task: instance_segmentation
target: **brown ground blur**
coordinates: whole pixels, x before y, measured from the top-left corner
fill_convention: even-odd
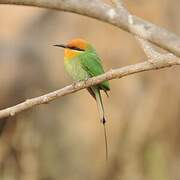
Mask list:
[[[171,68],[138,74],[110,82],[111,88],[110,98],[104,97],[104,101],[108,123],[109,157],[109,163],[105,164],[103,129],[99,122],[98,115],[95,102],[85,90],[61,98],[47,105],[42,105],[19,115],[11,120],[7,119],[5,125],[1,119],[0,126],[0,179],[5,180],[123,180],[180,180],[180,85],[179,81],[180,73],[179,66]],[[71,38],[80,37],[90,41],[96,48],[103,61],[106,70],[139,62],[146,60],[145,56],[133,36],[119,29],[96,20],[69,13],[51,11],[35,8],[0,5],[0,109],[5,108],[23,101],[29,98],[41,95],[65,86],[73,82],[64,71],[63,64],[63,51],[51,45],[66,42]],[[149,1],[139,0],[126,0],[126,5],[132,13],[175,32],[180,35],[180,27],[179,23],[180,15],[180,0],[153,0]]]

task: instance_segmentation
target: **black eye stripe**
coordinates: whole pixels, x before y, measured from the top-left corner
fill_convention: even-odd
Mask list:
[[[85,50],[75,47],[67,47],[70,49],[79,51],[83,51]]]

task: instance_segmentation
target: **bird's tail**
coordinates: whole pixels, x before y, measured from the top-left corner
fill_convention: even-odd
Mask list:
[[[95,94],[97,105],[98,110],[100,118],[101,123],[105,124],[106,122],[104,110],[104,108],[101,96],[100,91],[98,88],[95,93]]]
[[[100,120],[103,125],[104,129],[105,144],[106,150],[106,160],[108,160],[108,146],[107,137],[106,128],[105,123],[106,125],[106,120],[104,110],[104,108],[101,96],[100,91],[99,89],[95,89],[94,91],[96,99],[98,111],[99,112]]]

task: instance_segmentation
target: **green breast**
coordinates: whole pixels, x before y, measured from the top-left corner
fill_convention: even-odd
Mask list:
[[[80,63],[80,62],[79,58],[73,58],[75,59],[67,60],[65,59],[64,63],[65,69],[70,76],[75,80],[84,80],[89,78],[90,77],[87,72],[83,69]]]

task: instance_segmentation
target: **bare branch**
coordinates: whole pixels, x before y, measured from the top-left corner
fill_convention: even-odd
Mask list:
[[[136,37],[140,43],[141,46],[149,60],[154,60],[165,59],[169,58],[172,59],[177,57],[173,54],[171,53],[166,53],[164,54],[160,53],[153,48],[153,44],[143,39],[136,36]]]
[[[26,101],[17,105],[11,107],[0,111],[0,119],[5,117],[14,116],[18,113],[24,111],[33,107],[41,104],[45,104],[62,96],[64,96],[75,92],[80,90],[91,86],[97,84],[106,80],[110,80],[124,77],[133,74],[146,71],[161,69],[175,65],[180,65],[180,59],[178,58],[169,58],[167,59],[158,59],[160,60],[154,62],[153,64],[148,61],[120,68],[116,69],[110,70],[104,74],[101,75],[96,77],[91,78],[86,81],[83,81],[75,83],[58,90],[42,96],[26,100]]]
[[[175,55],[171,53],[167,53],[163,54],[158,52],[158,51],[155,50],[153,46],[156,46],[154,45],[150,42],[136,35],[133,36],[138,40],[139,44],[140,42],[141,47],[148,58],[148,62],[149,61],[152,63],[154,63],[154,61],[157,61],[161,59],[172,59],[177,57]],[[126,13],[129,16],[130,24],[132,24],[131,28],[134,28],[133,23],[131,17],[132,19],[132,14],[130,14],[130,13],[125,7],[123,3],[123,0],[112,0],[112,1],[116,6],[119,9],[123,10],[125,14]]]
[[[112,0],[112,1],[116,6],[117,8],[125,11],[128,13],[128,12],[124,6],[123,0]]]
[[[171,32],[167,31],[166,29],[162,28],[140,18],[133,15],[127,13],[121,8],[114,8],[100,1],[96,0],[42,0],[0,0],[0,4],[12,4],[21,5],[34,6],[38,7],[54,9],[58,10],[71,12],[79,14],[88,16],[108,23],[116,26],[122,29],[140,37],[149,41],[159,46],[160,47],[169,51],[177,56],[180,56],[180,37]]]
[[[116,26],[135,35],[136,35],[157,45],[160,47],[165,49],[178,56],[180,56],[180,37],[164,29],[142,19],[130,14],[123,6],[122,1],[118,0],[113,0],[118,3],[118,8],[114,8],[98,0],[92,0],[94,1],[86,0],[26,0],[0,0],[0,4],[11,4],[33,6],[58,10],[71,12],[76,13],[94,18],[108,23]],[[104,74],[90,79],[86,81],[78,82],[58,90],[45,95],[27,100],[26,101],[14,106],[0,111],[0,118],[2,118],[10,116],[14,116],[18,113],[31,108],[38,105],[47,103],[59,97],[72,93],[99,83],[108,80],[119,78],[136,73],[164,68],[169,67],[173,65],[180,65],[180,59],[169,53],[164,56],[160,54],[160,58],[155,58],[155,61],[152,62],[148,61],[108,71],[108,72]],[[143,48],[146,47],[146,51],[150,54],[150,50],[146,41],[142,42]],[[148,55],[151,59],[153,56]],[[152,54],[155,55],[154,51]]]

